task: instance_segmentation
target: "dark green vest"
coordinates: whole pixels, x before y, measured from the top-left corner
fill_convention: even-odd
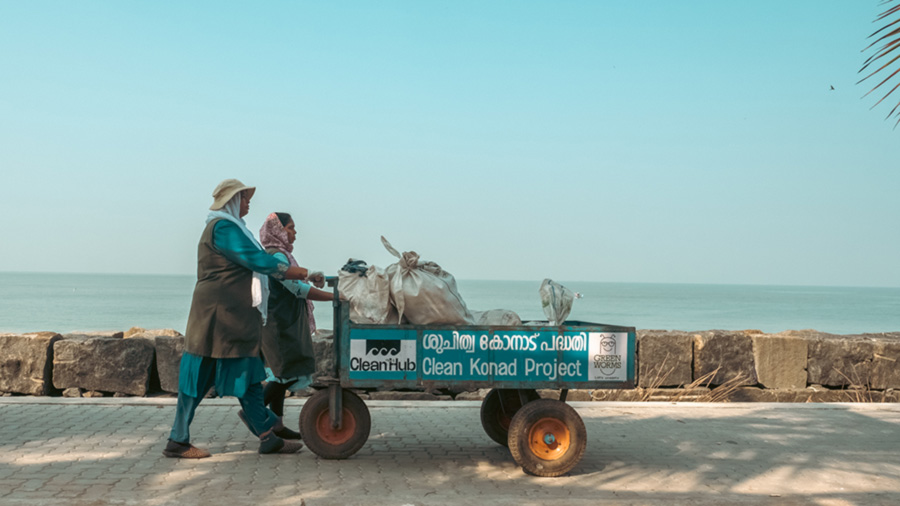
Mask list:
[[[252,307],[251,290],[252,271],[229,260],[216,249],[213,242],[214,227],[220,220],[213,220],[206,227],[201,236],[198,247],[198,274],[186,330],[184,351],[196,355],[215,358],[235,358],[259,356],[262,322],[261,315],[257,308]]]

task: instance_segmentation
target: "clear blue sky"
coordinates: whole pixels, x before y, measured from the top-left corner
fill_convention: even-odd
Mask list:
[[[216,183],[231,176],[258,187],[247,222],[255,232],[270,211],[293,212],[300,231],[296,255],[303,265],[333,273],[351,256],[383,267],[394,261],[379,243],[383,234],[400,250],[415,250],[462,279],[561,280],[876,286],[900,286],[898,217],[900,213],[900,131],[883,119],[891,107],[875,107],[857,75],[879,6],[877,1],[621,1],[399,2],[141,2],[0,2],[0,166],[2,174],[0,271],[23,271],[193,274],[196,267],[196,245]]]

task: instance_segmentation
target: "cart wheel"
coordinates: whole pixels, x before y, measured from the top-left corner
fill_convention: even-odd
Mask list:
[[[300,412],[300,432],[307,447],[315,454],[326,459],[346,459],[356,453],[367,441],[371,425],[370,415],[367,406],[356,394],[346,389],[342,389],[342,426],[336,429],[332,427],[329,405],[329,390],[319,390],[305,402]]]
[[[481,422],[486,433],[492,440],[501,445],[508,446],[508,439],[509,429],[512,417],[522,406],[518,391],[514,389],[492,389],[485,398],[481,407]],[[529,402],[540,398],[534,389],[524,391]]]
[[[558,400],[541,399],[526,404],[512,418],[509,431],[509,448],[514,460],[529,474],[545,477],[555,477],[567,473],[581,460],[586,448],[586,430],[582,419],[572,407]]]

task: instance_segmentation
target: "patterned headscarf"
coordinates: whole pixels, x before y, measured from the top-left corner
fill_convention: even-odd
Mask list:
[[[292,266],[300,266],[292,254],[293,248],[293,244],[289,241],[287,231],[276,213],[270,213],[266,219],[260,230],[260,242],[265,249],[274,248],[284,253],[288,260]],[[314,334],[316,330],[316,325],[314,315],[314,306],[312,300],[307,299],[308,317],[310,331]],[[300,280],[306,282],[306,279]]]
[[[272,248],[278,249],[286,255],[289,261],[292,266],[299,266],[292,254],[293,248],[293,244],[289,241],[287,232],[276,213],[269,214],[261,228],[259,235],[262,246],[267,249]]]

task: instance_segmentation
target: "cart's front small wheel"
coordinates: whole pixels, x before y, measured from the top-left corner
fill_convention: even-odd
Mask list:
[[[497,443],[504,446],[508,446],[508,437],[511,420],[514,415],[522,406],[520,391],[513,389],[492,389],[487,395],[482,403],[480,415],[483,428],[488,436]],[[521,390],[528,402],[539,399],[539,395],[534,389]]]
[[[306,446],[315,454],[326,459],[346,459],[356,453],[367,441],[371,425],[370,415],[367,406],[357,395],[346,389],[341,390],[341,414],[342,422],[340,427],[333,427],[331,421],[328,390],[321,390],[317,392],[305,402],[300,414],[300,431]]]
[[[559,476],[568,472],[576,466],[583,456],[586,446],[586,430],[582,419],[572,407],[560,401],[551,399],[541,399],[526,404],[513,417],[510,425],[508,442],[511,454],[516,462],[528,473],[536,476],[551,477]]]

